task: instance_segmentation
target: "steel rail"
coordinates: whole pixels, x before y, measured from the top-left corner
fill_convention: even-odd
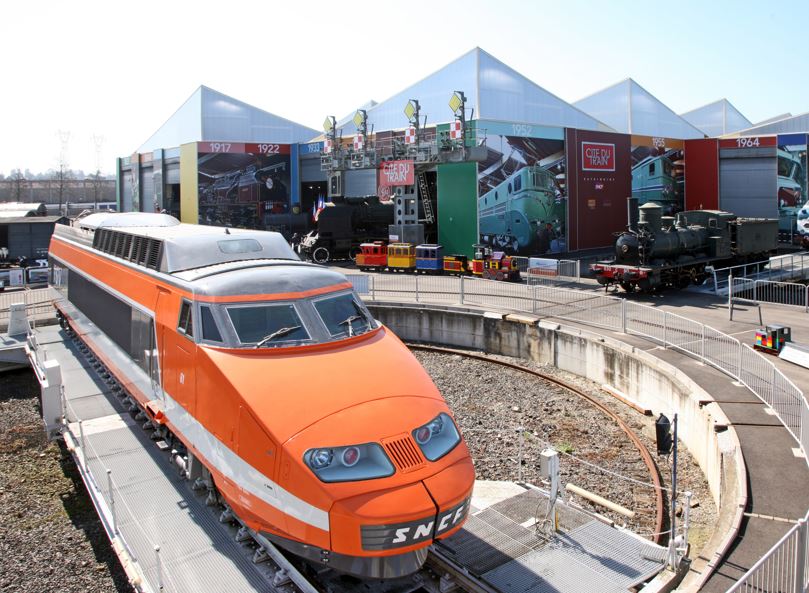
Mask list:
[[[615,413],[596,399],[571,384],[550,375],[516,364],[482,355],[449,348],[409,343],[408,347],[413,350],[458,355],[498,365],[532,375],[554,384],[583,398],[601,411],[615,422],[629,438],[639,452],[650,474],[655,489],[656,524],[653,539],[654,543],[658,543],[663,532],[664,510],[663,489],[658,469],[649,452],[631,428]]]

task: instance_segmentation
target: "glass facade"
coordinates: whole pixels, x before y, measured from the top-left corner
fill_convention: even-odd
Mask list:
[[[269,142],[288,144],[307,141],[317,135],[318,131],[264,111],[209,88],[202,86],[173,114],[169,120],[138,149],[139,154],[157,149],[176,148],[185,143],[201,141],[234,142]]]
[[[631,79],[628,79],[574,103],[575,106],[610,126],[618,132],[649,136],[682,139],[703,138],[705,134],[678,115]]]
[[[409,124],[403,110],[409,99],[418,99],[423,117],[427,116],[427,125],[450,122],[455,118],[448,104],[453,91],[461,91],[466,94],[467,119],[486,119],[545,126],[568,127],[597,130],[609,130],[608,126],[557,97],[479,48],[475,48],[439,70],[383,102],[367,108],[368,126],[378,131],[405,128]],[[350,136],[356,132],[356,127],[351,120],[353,113],[338,124],[344,136]]]
[[[729,101],[723,99],[682,114],[681,117],[702,131],[710,137],[715,137],[745,129],[754,125],[736,109]]]

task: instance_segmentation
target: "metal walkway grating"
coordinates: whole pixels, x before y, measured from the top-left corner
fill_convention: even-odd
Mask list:
[[[662,569],[666,553],[665,549],[593,520],[569,532],[558,534],[549,544],[501,566],[483,575],[485,580],[505,593],[573,593],[595,591],[607,593],[625,592],[634,585],[646,581]]]
[[[62,367],[65,396],[73,412],[82,417],[87,461],[84,469],[91,484],[95,484],[108,505],[110,498],[106,471],[110,469],[114,481],[115,514],[118,528],[127,549],[137,562],[146,578],[148,590],[157,592],[158,568],[154,545],[160,546],[161,572],[165,593],[243,593],[272,590],[264,572],[250,561],[252,551],[234,541],[231,531],[219,525],[217,513],[206,507],[203,494],[195,495],[148,436],[132,418],[98,375],[55,325],[36,330],[38,339],[47,359],[57,359]],[[81,447],[81,432],[75,418],[71,418],[70,432],[77,444]]]

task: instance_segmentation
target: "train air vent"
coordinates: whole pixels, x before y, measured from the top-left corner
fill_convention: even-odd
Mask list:
[[[111,249],[111,246],[113,238],[113,233],[108,230],[104,230],[103,243],[102,241],[101,249],[106,253],[110,253]]]
[[[121,257],[125,259],[131,259],[130,252],[131,252],[132,242],[133,236],[128,234],[125,234],[123,242],[123,249],[122,247]]]
[[[146,267],[155,270],[159,269],[162,246],[162,241],[151,238],[148,241],[148,250],[146,262]]]
[[[425,463],[424,460],[415,444],[412,440],[409,435],[405,435],[383,440],[382,442],[388,455],[394,463],[398,471],[407,472],[423,467]]]

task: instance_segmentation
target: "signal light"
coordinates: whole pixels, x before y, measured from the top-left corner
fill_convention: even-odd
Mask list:
[[[657,451],[659,455],[667,455],[671,453],[673,443],[671,433],[671,423],[667,417],[661,413],[655,424]]]

